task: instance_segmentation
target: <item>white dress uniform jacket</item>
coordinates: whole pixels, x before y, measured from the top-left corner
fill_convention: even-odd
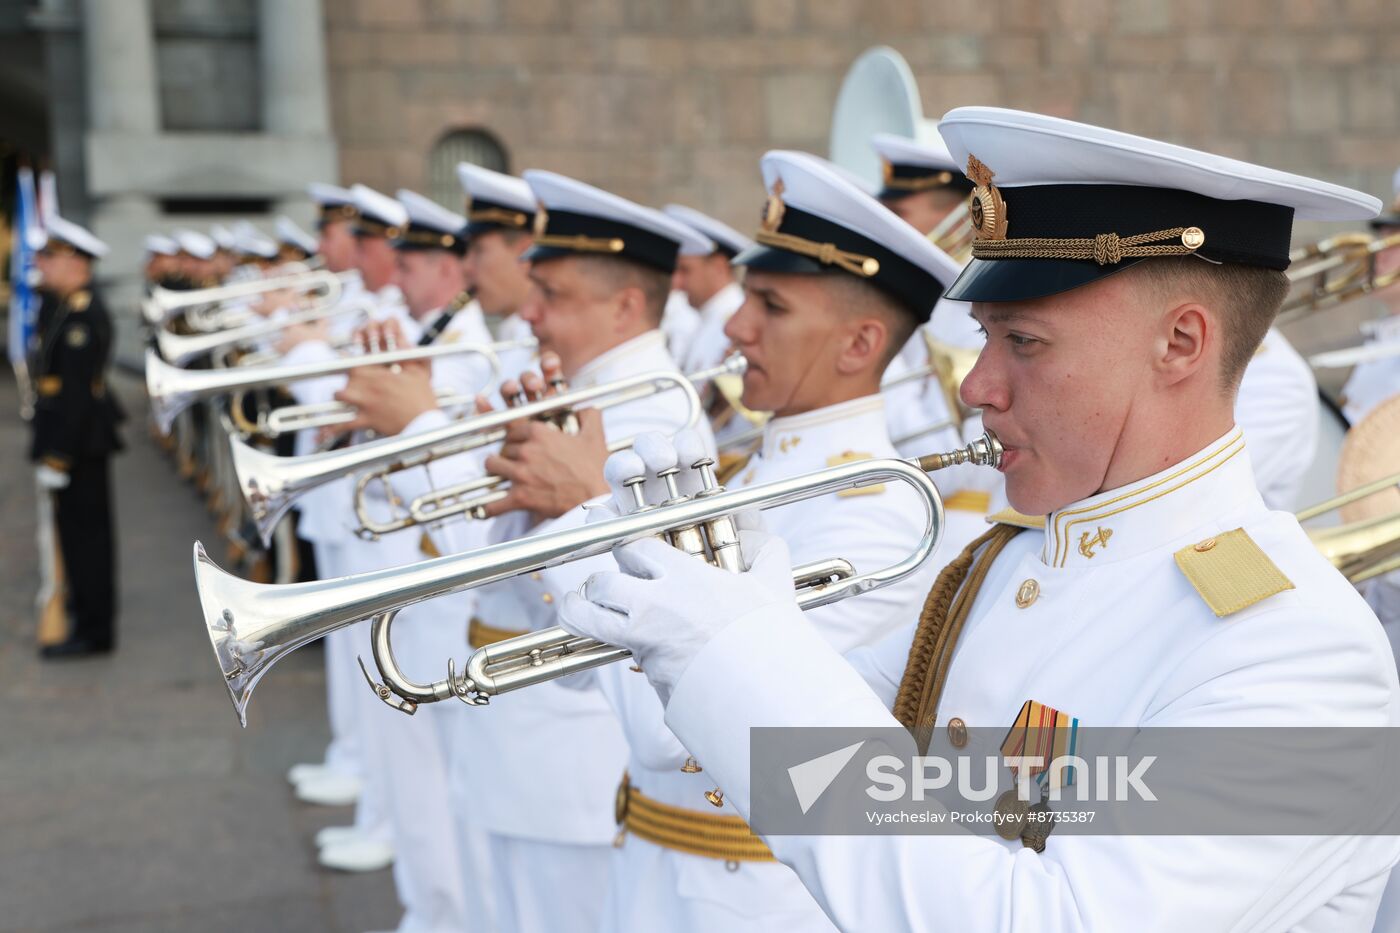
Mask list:
[[[328,766],[343,773],[364,776],[366,771],[362,718],[357,712],[356,692],[365,689],[354,656],[361,647],[354,630],[341,630],[326,637],[326,654],[328,709],[332,735],[324,760]],[[314,488],[298,500],[298,535],[313,544],[318,578],[325,580],[348,573],[344,557],[345,548],[354,538],[346,523],[351,511],[349,478]],[[405,311],[398,288],[391,286],[374,295],[366,292],[359,277],[348,280],[342,293],[341,302],[366,302],[372,319],[397,319],[410,339],[417,340],[419,326]],[[328,404],[347,381],[344,374],[291,383],[287,388],[298,404]],[[334,359],[338,354],[327,341],[312,340],[299,343],[284,356],[283,364],[302,364]],[[367,831],[382,832],[385,814],[377,801],[379,787],[364,788],[356,824]],[[305,430],[296,434],[296,455],[314,453],[317,431]],[[358,325],[355,315],[341,315],[332,321],[332,340],[336,335],[335,327]]]
[[[1355,425],[1365,418],[1376,406],[1400,393],[1400,351],[1391,356],[1358,364],[1353,370],[1342,390],[1342,411],[1350,424]],[[1384,319],[1372,326],[1364,345],[1400,346],[1400,315]]]
[[[699,310],[698,326],[678,356],[683,372],[692,373],[719,365],[724,359],[731,343],[723,332],[727,322],[742,305],[745,299],[742,287],[737,282],[731,282],[711,297]]]
[[[1258,493],[1240,431],[1236,428],[1186,461],[1125,487],[1097,495],[1049,515],[1044,531],[1024,531],[1007,545],[980,589],[953,657],[939,706],[938,727],[958,716],[968,725],[1007,729],[1026,700],[1035,699],[1093,726],[1395,726],[1400,719],[1396,673],[1380,628],[1360,597],[1316,552],[1291,515],[1267,510]],[[994,838],[971,836],[773,837],[767,840],[779,858],[793,867],[839,927],[855,930],[1064,931],[1351,931],[1367,929],[1400,844],[1395,838],[1051,836],[1043,854]],[[750,807],[749,728],[756,725],[897,726],[889,711],[906,663],[914,626],[844,661],[794,611],[742,617],[719,633],[695,658],[672,693],[666,721],[745,815]],[[1174,552],[1240,527],[1294,585],[1219,619],[1175,564]],[[1016,596],[1026,580],[1038,581],[1039,597],[1019,609]],[[1081,533],[1111,530],[1107,543],[1080,549]],[[1219,788],[1222,805],[1232,788]],[[1250,787],[1233,788],[1246,800]]]
[[[1235,417],[1248,442],[1259,490],[1268,508],[1293,511],[1306,503],[1297,502],[1308,468],[1317,453],[1319,405],[1318,388],[1310,366],[1277,329],[1270,329],[1245,370],[1236,401]]]
[[[926,429],[952,421],[953,413],[938,378],[932,376],[904,383],[884,391],[890,436],[900,456],[908,457],[953,450],[982,434],[980,413],[963,418],[961,425],[950,424],[933,432]],[[947,509],[947,522],[940,553],[952,557],[986,529],[985,516],[1001,506],[1002,484],[1000,473],[976,466],[962,465],[942,470],[934,477]],[[889,383],[913,371],[927,367],[930,359],[930,338],[963,349],[979,348],[985,341],[963,303],[939,301],[930,322],[918,328],[888,367],[883,381]]]
[[[457,740],[478,753],[460,755],[462,767],[453,780],[462,783],[474,817],[491,836],[496,865],[498,915],[501,929],[594,929],[604,894],[611,841],[615,834],[612,812],[614,793],[627,756],[621,728],[597,689],[576,690],[546,683],[493,699],[489,707],[459,718]],[[591,573],[616,566],[608,557],[568,564],[479,589],[477,613],[484,622],[498,628],[528,630],[555,625],[555,607],[565,593],[578,589]],[[658,329],[614,347],[581,368],[570,381],[573,387],[589,387],[652,371],[679,371]],[[680,392],[666,392],[644,401],[603,409],[606,436],[614,440],[653,430],[670,434],[685,426],[689,413]],[[585,514],[581,508],[530,528],[525,514],[503,516],[493,521],[492,539],[502,541],[582,525]],[[548,887],[566,873],[574,876],[565,889]],[[531,870],[511,869],[527,850]],[[713,442],[701,417],[698,427],[712,450]]]
[[[411,718],[388,708],[361,681],[356,694],[372,764],[368,774],[386,808],[395,849],[394,878],[405,913],[399,933],[464,929],[467,905],[463,892],[462,854],[453,822],[443,816],[451,811],[447,748],[451,709],[435,705],[423,707]],[[470,592],[436,598],[404,608],[393,625],[394,657],[411,678],[419,681],[440,680],[448,658],[460,654],[474,600]],[[364,572],[421,561],[443,546],[420,529],[407,529],[370,541],[349,535],[343,554],[346,574]],[[490,367],[480,356],[445,357],[433,361],[433,386],[440,391],[469,394],[478,390],[489,377]],[[434,343],[490,341],[478,309],[470,304],[457,312]],[[424,469],[399,472],[390,481],[396,498],[405,503],[430,487]],[[367,504],[369,513],[382,521],[392,514],[380,484],[371,484]],[[364,624],[348,630],[355,653],[367,654],[368,633]],[[342,515],[348,528],[355,520],[347,498]],[[424,315],[420,324],[431,324],[438,312]],[[357,665],[349,672],[351,677],[360,677]]]
[[[745,861],[728,864],[722,859],[684,853],[631,835],[616,852],[602,930],[831,930],[831,924],[790,869],[778,862]],[[905,484],[892,484],[870,493],[823,496],[764,512],[766,528],[790,543],[794,566],[838,556],[850,560],[860,573],[898,562],[914,549],[925,530],[920,504]],[[851,460],[896,456],[887,436],[883,397],[874,395],[794,416],[773,419],[766,425],[762,448],[731,482],[732,487],[756,485],[789,478]],[[662,704],[647,682],[621,663],[597,669],[598,682],[617,712],[632,752],[628,770],[630,784],[651,799],[711,816],[717,813],[736,814],[731,805],[717,811],[703,796],[716,785],[709,773],[681,773],[687,754],[664,723]],[[834,649],[843,652],[874,642],[916,618],[936,572],[933,565],[901,583],[806,613],[806,619]]]
[[[681,359],[691,343],[700,322],[699,312],[690,305],[684,293],[674,289],[668,297],[663,314],[661,329],[665,335],[667,346],[674,358]]]

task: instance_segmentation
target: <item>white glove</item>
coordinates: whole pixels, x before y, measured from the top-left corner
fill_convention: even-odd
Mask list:
[[[785,542],[756,528],[757,513],[736,516],[747,572],[737,574],[722,570],[656,540],[647,538],[617,548],[612,552],[623,572],[602,572],[590,577],[581,593],[568,593],[558,611],[559,625],[572,632],[631,649],[664,704],[693,658],[719,631],[743,615],[765,608],[791,609],[794,597],[790,559]],[[590,522],[616,516],[619,502],[632,510],[632,494],[620,487],[622,479],[638,475],[639,460],[654,472],[676,462],[678,447],[682,463],[691,460],[691,439],[679,435],[674,446],[658,436],[639,436],[634,453],[621,452],[610,459],[605,474],[614,489],[614,503],[590,509]],[[694,492],[689,477],[679,484],[682,492]],[[659,502],[659,496],[648,494],[648,502]]]
[[[36,468],[35,477],[40,488],[47,491],[55,491],[64,489],[69,486],[71,479],[68,473],[54,468],[46,464],[41,464]]]

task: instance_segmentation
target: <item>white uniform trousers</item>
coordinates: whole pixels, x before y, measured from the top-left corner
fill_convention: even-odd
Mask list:
[[[492,833],[489,837],[490,857],[494,865],[495,907],[499,933],[592,933],[599,929],[604,893],[607,889],[612,847],[606,845],[568,844],[532,840]]]
[[[331,737],[324,758],[326,767],[338,773],[359,777],[362,771],[362,740],[355,711],[355,700],[352,691],[365,688],[361,678],[356,675],[354,657],[346,631],[342,630],[326,636],[324,643],[328,708]],[[328,541],[312,540],[319,580],[329,579],[339,574],[339,545]]]
[[[371,780],[366,781],[366,791],[382,795],[378,801],[370,798],[371,807],[382,804],[395,852],[393,871],[396,890],[405,912],[398,928],[399,933],[455,933],[467,929],[466,901],[461,888],[462,871],[450,808],[446,759],[448,712],[435,704],[422,705],[412,717],[390,708],[366,687],[360,691]],[[375,673],[368,655],[368,629],[366,623],[354,627],[368,668]]]
[[[474,718],[492,713],[489,708],[485,710],[469,709],[456,702],[442,704],[448,736],[447,744],[451,814],[456,835],[459,860],[462,873],[461,886],[470,916],[469,930],[500,930],[495,907],[495,886],[490,839],[475,810],[481,804],[472,800],[468,782],[464,777],[464,769],[470,767],[470,756],[489,752],[477,741],[472,727]]]

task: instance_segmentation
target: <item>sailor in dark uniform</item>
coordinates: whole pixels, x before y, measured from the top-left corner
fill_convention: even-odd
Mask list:
[[[40,649],[45,659],[107,653],[113,649],[116,602],[114,546],[109,469],[109,457],[121,447],[116,427],[124,416],[105,383],[113,342],[112,322],[103,303],[92,289],[92,265],[109,248],[89,231],[56,216],[47,223],[47,238],[36,259],[43,298],[32,370],[37,398],[31,454],[39,487],[52,496],[54,521],[64,573],[69,631],[67,639]]]

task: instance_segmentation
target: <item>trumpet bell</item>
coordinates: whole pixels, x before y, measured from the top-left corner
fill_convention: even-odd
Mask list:
[[[213,652],[241,725],[246,727],[247,707],[256,683],[277,658],[296,647],[294,643],[283,646],[268,644],[263,640],[249,641],[239,636],[241,632],[265,631],[266,619],[260,624],[252,619],[259,607],[256,591],[250,592],[247,582],[222,570],[208,556],[201,542],[195,542],[193,554],[194,572],[204,622]],[[238,607],[235,619],[233,605]]]
[[[145,357],[145,378],[151,413],[162,434],[168,435],[177,416],[195,400],[194,393],[180,388],[185,370],[162,361],[154,350],[148,348]]]
[[[232,465],[238,485],[260,537],[265,545],[270,544],[272,535],[277,525],[294,503],[298,488],[286,469],[288,462],[297,459],[282,457],[262,451],[240,438],[231,436],[229,440]]]

